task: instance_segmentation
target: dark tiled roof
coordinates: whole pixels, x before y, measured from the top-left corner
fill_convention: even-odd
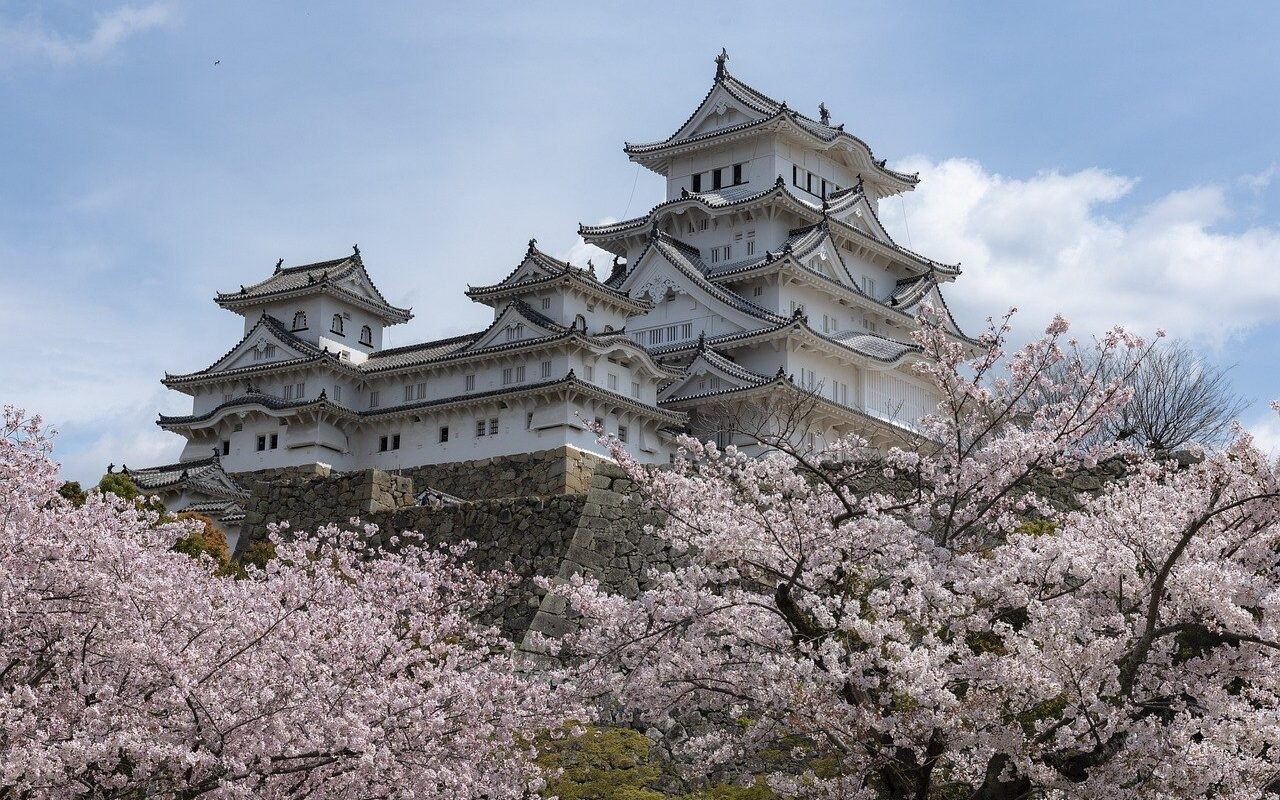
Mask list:
[[[911,344],[898,342],[881,336],[850,331],[843,334],[822,334],[809,326],[805,318],[797,316],[774,326],[708,338],[704,341],[707,348],[717,348],[730,344],[759,337],[771,337],[796,334],[811,337],[819,342],[835,346],[863,357],[886,363],[893,363],[913,352],[919,352],[919,348]],[[698,345],[685,342],[652,349],[654,356],[668,355],[692,350]]]
[[[238,502],[230,500],[209,501],[190,504],[180,509],[178,513],[199,513],[210,517],[217,521],[226,523],[241,522],[245,516],[245,511]]]
[[[168,385],[210,376],[230,376],[284,366],[291,366],[309,363],[323,358],[329,354],[312,344],[298,337],[291,332],[278,320],[263,312],[259,322],[234,345],[208,367],[197,372],[175,375],[167,374],[161,383]],[[229,370],[214,371],[215,367],[256,334],[261,327],[267,328],[283,343],[300,352],[301,356],[290,359],[282,359]]]
[[[401,321],[411,318],[411,310],[392,306],[379,291],[366,270],[358,251],[351,256],[339,259],[280,269],[267,279],[243,288],[238,292],[219,293],[214,300],[225,307],[241,306],[250,301],[265,300],[299,291],[327,289],[383,313],[386,317]],[[371,299],[353,293],[336,283],[358,273],[369,284],[375,296]]]
[[[605,225],[595,226],[579,225],[579,234],[585,237],[607,236],[615,233],[644,227],[657,212],[681,204],[700,204],[709,209],[717,209],[739,204],[749,203],[764,198],[777,190],[781,184],[776,183],[762,190],[748,184],[738,187],[730,187],[736,191],[728,194],[723,190],[699,193],[686,192],[680,197],[657,204],[646,215]]]
[[[889,339],[875,334],[851,331],[829,334],[827,337],[854,351],[870,358],[888,363],[893,363],[912,353],[921,353],[920,348],[912,344]]]
[[[357,368],[365,372],[374,372],[404,366],[427,363],[456,353],[473,343],[483,335],[482,331],[448,338],[373,352],[366,361],[359,364]]]
[[[889,301],[892,306],[910,307],[916,303],[936,285],[936,281],[929,274],[897,280],[894,291],[891,295]]]
[[[536,246],[536,239],[530,239],[525,255],[507,275],[497,283],[492,285],[494,287],[503,285],[508,281],[527,263],[531,261],[549,273],[556,275],[571,271],[580,272],[585,271],[567,262],[559,260],[540,250]],[[476,287],[482,289],[491,287]]]
[[[248,499],[249,492],[224,471],[217,455],[201,459],[126,471],[129,477],[142,492],[176,491],[186,488],[206,493],[222,499]]]
[[[712,366],[749,383],[761,383],[771,381],[772,377],[757,373],[742,366],[711,348],[704,348],[699,352],[699,356]]]
[[[710,139],[727,134],[764,126],[784,118],[803,131],[826,143],[844,139],[860,145],[877,169],[893,179],[911,185],[918,183],[918,177],[888,169],[883,160],[875,160],[870,147],[863,140],[844,131],[842,125],[833,127],[794,111],[784,102],[776,101],[734,77],[726,71],[720,71],[712,86],[689,118],[670,136],[663,140],[646,143],[625,144],[624,151],[631,155],[640,155],[659,151],[669,147]],[[722,86],[730,95],[761,115],[763,119],[746,122],[700,134],[678,138],[711,96],[717,86]]]
[[[696,249],[664,233],[654,230],[645,251],[637,259],[637,264],[641,263],[650,248],[656,249],[667,261],[709,295],[745,313],[770,322],[778,322],[787,319],[757,305],[734,293],[712,283],[705,277],[706,267],[701,260]]]
[[[711,211],[758,202],[783,199],[795,205],[798,216],[814,219],[813,225],[825,220],[848,236],[868,240],[874,245],[896,251],[925,268],[935,270],[941,274],[960,275],[959,266],[937,262],[899,245],[891,239],[884,241],[854,225],[827,216],[819,206],[792,193],[780,178],[770,188],[743,195],[735,200],[709,199],[710,193],[688,193],[679,198],[663,202],[653,207],[647,215],[603,226],[579,226],[579,234],[589,241],[593,238],[607,238],[619,233],[640,231],[647,225],[651,226],[656,214],[683,204],[699,204]],[[840,206],[841,210],[853,205],[851,201]]]
[[[272,410],[290,410],[315,407],[323,407],[351,414],[356,413],[335,404],[324,397],[308,400],[292,401],[254,391],[233,398],[220,404],[206,413],[197,415],[172,416],[160,415],[157,424],[162,427],[173,425],[180,425],[206,421],[227,408],[257,405]]]
[[[647,355],[648,350],[625,335],[625,331],[599,335],[590,335],[577,329],[559,327],[552,335],[504,342],[475,350],[464,349],[466,345],[482,337],[483,333],[467,335],[450,341],[469,340],[452,349],[435,348],[424,354],[415,354],[411,348],[401,348],[403,352],[397,360],[388,364],[379,364],[365,370],[366,373],[375,374],[408,367],[435,365],[468,358],[486,356],[525,349],[538,349],[570,341],[575,339],[586,345],[605,347],[620,344],[635,348]],[[652,366],[661,371],[670,371],[655,362]],[[360,366],[365,367],[370,361]]]
[[[640,300],[632,298],[576,268],[573,272],[554,273],[536,278],[510,283],[501,283],[488,286],[469,288],[466,294],[469,298],[482,300],[487,297],[531,292],[542,288],[565,283],[576,283],[583,289],[609,301],[638,312],[649,308],[648,304]]]
[[[370,419],[403,413],[409,413],[456,404],[471,404],[480,400],[523,393],[529,393],[551,388],[572,386],[599,395],[637,410],[641,410],[656,416],[667,417],[669,422],[683,422],[681,415],[675,414],[580,379],[571,370],[568,374],[558,379],[510,386],[484,392],[475,392],[360,412],[361,418]]]

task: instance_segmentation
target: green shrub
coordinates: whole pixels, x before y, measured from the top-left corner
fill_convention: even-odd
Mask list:
[[[539,740],[537,764],[548,777],[547,794],[556,796],[563,800],[664,800],[664,795],[649,787],[660,777],[660,769],[649,761],[650,742],[643,734],[630,729],[599,727],[588,727],[580,736],[555,739],[547,736]]]

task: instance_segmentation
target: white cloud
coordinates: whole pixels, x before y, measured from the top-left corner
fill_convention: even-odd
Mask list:
[[[1269,411],[1264,417],[1245,428],[1253,438],[1256,446],[1273,457],[1280,457],[1280,415],[1273,411]]]
[[[67,480],[76,480],[86,486],[95,484],[110,463],[129,464],[138,467],[175,462],[184,444],[181,437],[164,431],[153,425],[154,411],[139,404],[115,414],[98,417],[85,426],[62,426],[54,441],[54,460],[60,463],[62,477]]]
[[[76,39],[46,28],[34,16],[16,22],[0,19],[0,52],[7,52],[10,58],[21,57],[46,60],[58,64],[68,65],[81,61],[98,59],[108,55],[133,35],[168,23],[172,17],[170,5],[163,3],[152,3],[141,7],[124,6],[96,15],[94,27],[86,38]]]
[[[594,245],[585,242],[582,238],[578,237],[576,242],[567,250],[555,253],[555,257],[580,267],[586,267],[589,260],[594,266],[598,277],[602,280],[609,275],[614,255]],[[611,224],[620,220],[610,215],[592,224],[597,225]]]
[[[1258,173],[1245,175],[1239,178],[1239,183],[1256,194],[1260,194],[1267,189],[1276,177],[1280,177],[1280,163],[1273,162],[1265,169]]]
[[[973,329],[983,319],[1015,305],[1022,310],[1020,330],[1028,333],[1060,311],[1080,333],[1099,331],[1117,323],[1150,333],[1156,329],[1217,345],[1260,324],[1280,320],[1280,282],[1274,278],[1280,263],[1280,230],[1261,226],[1225,233],[1216,227],[1235,214],[1222,187],[1200,186],[1169,193],[1146,205],[1120,214],[1110,206],[1130,193],[1137,181],[1093,168],[1065,175],[1052,170],[1022,180],[992,173],[975,161],[955,158],[939,162],[914,157],[897,168],[921,173],[921,186],[904,199],[913,248],[941,261],[961,261],[965,272],[947,294],[961,317]],[[900,200],[888,199],[881,208],[886,222],[905,244],[906,237]],[[1253,177],[1258,181],[1270,180],[1269,171]]]

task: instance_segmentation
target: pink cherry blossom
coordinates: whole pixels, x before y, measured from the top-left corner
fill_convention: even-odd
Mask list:
[[[1280,483],[1277,468],[1244,437],[1193,464],[1100,441],[1096,432],[1129,398],[1123,379],[1144,358],[1148,345],[1118,327],[1101,336],[1090,359],[1057,318],[1040,339],[1005,355],[1009,316],[992,323],[978,351],[944,333],[938,317],[928,312],[917,340],[932,360],[920,367],[943,393],[918,445],[868,459],[864,442],[853,438],[815,454],[781,440],[773,457],[750,458],[735,449],[685,440],[685,455],[668,471],[640,467],[615,448],[648,503],[668,516],[655,530],[685,559],[669,572],[653,572],[638,598],[617,597],[581,576],[555,587],[584,618],[570,645],[593,665],[596,688],[617,696],[621,712],[666,733],[688,772],[764,770],[753,753],[791,742],[798,760],[837,766],[819,774],[783,770],[770,779],[778,790],[802,796],[841,798],[1251,798],[1275,795],[1280,767]],[[1122,459],[1125,476],[1070,511],[1033,492],[1037,478],[1061,479]]]
[[[552,673],[527,669],[495,629],[475,621],[510,580],[502,574],[479,574],[457,559],[465,548],[432,549],[410,534],[393,541],[389,552],[371,553],[364,543],[369,532],[324,528],[314,535],[276,536],[277,558],[242,581],[216,575],[211,561],[195,561],[168,548],[186,530],[111,496],[94,495],[79,509],[57,497],[58,478],[39,420],[6,407],[0,446],[0,798],[128,797],[241,798],[326,797],[523,798],[538,790],[542,780],[530,761],[533,735],[581,714],[566,686],[551,686]]]

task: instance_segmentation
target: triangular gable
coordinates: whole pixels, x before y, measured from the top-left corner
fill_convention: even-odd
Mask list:
[[[946,331],[962,338],[968,338],[958,326],[944,298],[936,281],[931,278],[922,278],[930,284],[927,290],[916,289],[913,293],[917,295],[914,300],[910,300],[902,305],[898,306],[898,309],[918,318],[922,304],[927,303],[942,314],[943,326]]]
[[[722,83],[718,82],[683,127],[670,137],[669,141],[676,141],[738,125],[763,119],[767,116],[748,105],[728,91]]]
[[[927,294],[922,302],[926,301],[936,309],[941,312],[944,320],[944,328],[951,333],[963,337],[964,335],[953,317],[947,304],[940,291],[936,281],[933,286]]]
[[[851,289],[858,290],[857,285],[850,274],[837,247],[828,232],[824,230],[819,240],[813,245],[793,254],[796,259],[806,268]]]
[[[881,223],[875,210],[865,196],[859,196],[857,201],[839,214],[837,218],[842,222],[865,232],[882,242],[891,245],[896,244]]]
[[[563,269],[554,264],[549,264],[543,259],[539,259],[530,253],[525,258],[509,276],[498,285],[507,285],[532,280],[563,273]]]
[[[532,311],[522,303],[517,301],[508,304],[498,316],[493,324],[473,342],[456,352],[481,350],[486,348],[556,335],[563,332],[563,328],[550,320]]]
[[[203,371],[211,373],[254,366],[265,366],[272,363],[314,356],[317,352],[315,348],[282,331],[275,322],[264,316],[235,347],[218,361]]]
[[[686,369],[686,375],[669,385],[660,395],[659,402],[696,395],[760,385],[771,380],[765,376],[758,375],[737,365],[712,351],[702,349]]]
[[[673,296],[685,296],[740,330],[758,328],[761,319],[776,323],[783,318],[757,306],[731,292],[711,283],[691,263],[676,264],[689,261],[672,250],[670,259],[664,250],[673,246],[658,247],[651,242],[635,267],[620,284],[619,289],[634,298],[647,298],[654,303],[655,310]],[[633,327],[644,328],[644,322],[642,317]]]

